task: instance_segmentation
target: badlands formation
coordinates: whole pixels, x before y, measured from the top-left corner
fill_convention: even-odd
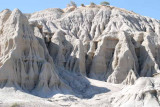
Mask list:
[[[75,7],[69,7],[65,9],[54,8],[48,9],[30,14],[24,14],[18,9],[11,11],[7,9],[0,12],[0,107],[8,107],[12,106],[23,107],[74,107],[95,107],[99,106],[104,107],[160,107],[160,25],[160,21],[155,19],[142,16],[126,10],[110,6],[96,6],[90,6],[74,8]]]

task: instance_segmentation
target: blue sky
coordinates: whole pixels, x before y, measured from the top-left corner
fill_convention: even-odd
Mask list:
[[[65,8],[67,3],[71,2],[69,1],[71,0],[1,0],[0,5],[0,11],[7,8],[13,10],[14,8],[18,8],[24,13],[33,13],[33,12],[42,10],[48,8]],[[137,13],[142,15],[147,16],[158,19],[160,20],[160,0],[105,0],[109,2],[110,2],[111,5],[114,6],[127,9],[127,10],[131,10]],[[97,4],[98,4],[102,1],[105,1],[103,0],[72,0],[75,1],[79,6],[82,2],[83,3],[86,5],[91,3],[89,2],[93,2]]]

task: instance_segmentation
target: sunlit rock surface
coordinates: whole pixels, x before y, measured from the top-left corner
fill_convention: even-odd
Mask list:
[[[97,6],[93,7],[88,6],[84,7],[70,7],[63,10],[58,8],[48,9],[30,14],[23,14],[17,9],[11,11],[7,9],[2,11],[0,14],[0,85],[2,92],[7,88],[11,87],[15,90],[19,90],[34,95],[41,97],[48,99],[46,105],[51,106],[55,105],[66,106],[61,103],[66,103],[67,106],[97,106],[101,104],[101,106],[116,107],[121,106],[126,107],[131,106],[136,107],[140,106],[148,107],[146,106],[158,107],[160,99],[159,88],[160,83],[159,79],[160,67],[160,21],[158,20],[142,16],[130,11],[110,6]],[[35,102],[31,105],[27,105],[26,103],[22,102],[26,106],[39,105]],[[5,104],[12,105],[7,100]],[[60,92],[63,96],[58,96]],[[57,99],[57,104],[53,101]],[[63,100],[70,98],[69,100],[63,101]],[[17,97],[17,101],[21,97]],[[45,106],[40,104],[41,107]]]

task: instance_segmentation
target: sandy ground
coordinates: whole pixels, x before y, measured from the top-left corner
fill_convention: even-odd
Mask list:
[[[100,105],[102,107],[109,107],[111,106],[109,102],[108,101],[109,96],[111,96],[111,94],[118,91],[122,89],[124,87],[121,85],[117,85],[104,82],[90,79],[88,79],[93,86],[107,88],[109,91],[106,93],[104,93],[98,94],[89,99],[80,98],[76,97],[73,95],[57,94],[50,98],[43,98],[35,96],[31,94],[20,91],[10,87],[6,87],[2,89],[0,89],[0,107],[78,107],[76,106],[83,107],[92,107],[90,106],[96,107]]]

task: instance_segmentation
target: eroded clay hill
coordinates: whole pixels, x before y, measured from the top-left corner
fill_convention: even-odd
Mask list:
[[[8,86],[12,86],[26,91],[33,92],[40,91],[44,93],[52,92],[56,89],[60,89],[60,87],[66,88],[72,92],[81,94],[85,97],[85,92],[92,88],[86,78],[90,78],[111,83],[128,85],[132,85],[131,89],[129,90],[134,90],[134,87],[139,87],[135,93],[127,90],[124,90],[125,95],[118,95],[121,97],[113,96],[111,102],[117,106],[123,105],[123,102],[119,99],[123,97],[127,102],[129,98],[132,98],[133,94],[136,96],[133,101],[137,99],[140,101],[152,101],[150,100],[145,100],[145,94],[149,96],[154,96],[154,99],[157,105],[159,104],[159,91],[158,87],[160,83],[157,78],[152,76],[158,75],[160,67],[160,21],[151,18],[145,17],[129,11],[110,6],[100,6],[92,7],[88,6],[86,7],[80,7],[76,8],[72,7],[62,10],[57,8],[53,9],[48,9],[30,14],[26,16],[17,9],[13,11],[5,10],[0,13],[0,84],[1,88]],[[153,91],[144,91],[143,88],[152,86]],[[133,85],[136,80],[138,81],[137,85]],[[142,94],[137,94],[141,90]],[[140,77],[149,77],[151,78],[142,78]],[[149,82],[143,82],[145,79]],[[143,81],[137,80],[139,78]],[[147,90],[152,90],[150,89],[146,88]],[[149,93],[151,94],[146,94],[145,92]],[[142,87],[145,83],[146,85]]]
[[[141,16],[132,12],[117,8],[107,6],[109,7],[81,7],[74,10],[66,9],[64,11],[60,9],[49,9],[39,12],[33,13],[29,19],[30,23],[38,27],[40,31],[44,37],[50,54],[55,64],[59,67],[64,68],[72,72],[79,72],[85,76],[95,79],[115,83],[133,84],[136,79],[140,77],[152,77],[154,73],[158,73],[160,64],[159,42],[160,28],[160,21],[146,17]]]

